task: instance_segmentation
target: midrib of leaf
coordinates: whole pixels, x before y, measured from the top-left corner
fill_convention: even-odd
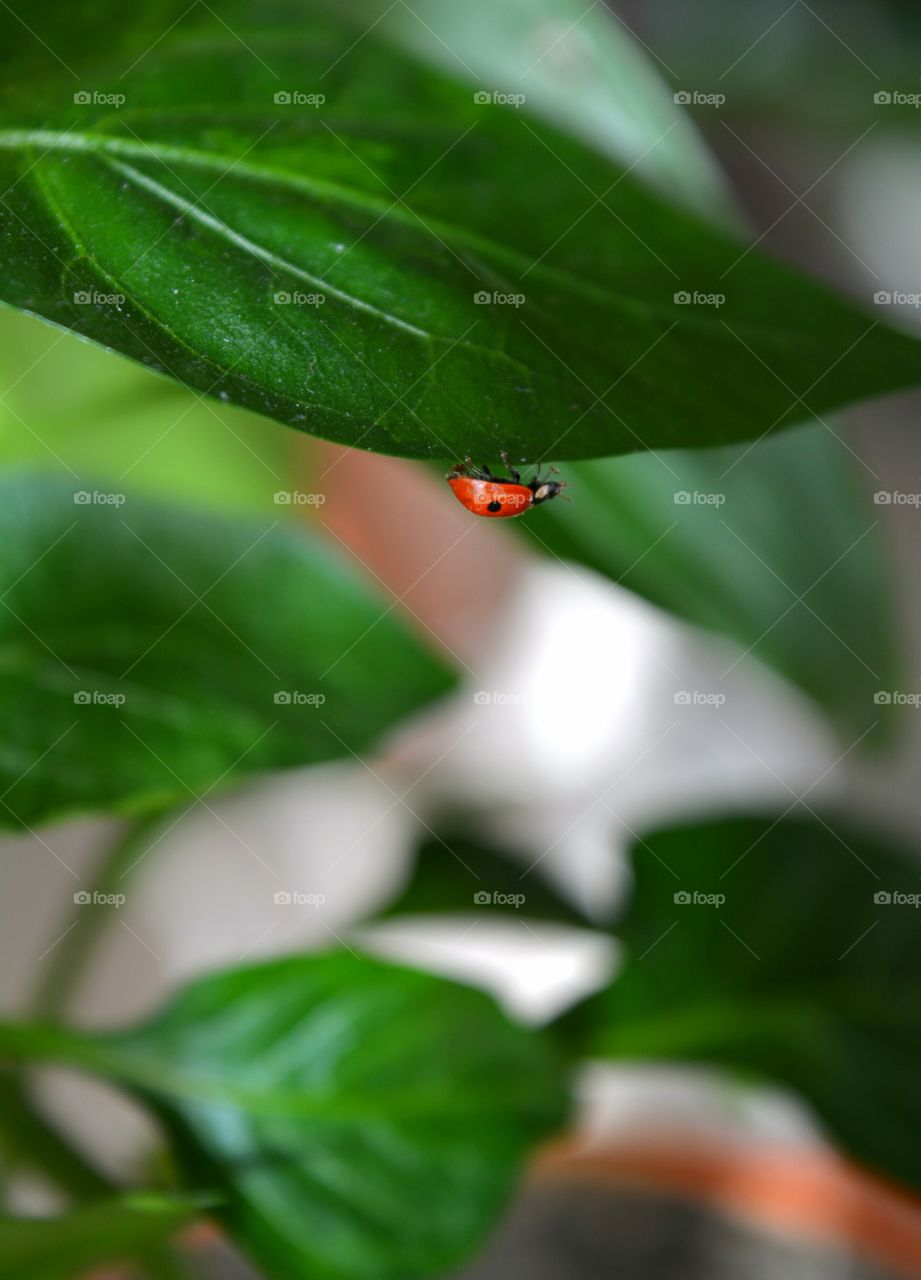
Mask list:
[[[169,168],[170,163],[208,169],[226,176],[233,171],[253,180],[300,191],[314,199],[338,201],[382,218],[389,217],[416,231],[423,230],[475,252],[499,259],[510,271],[538,276],[550,285],[561,286],[584,299],[645,319],[652,315],[674,320],[674,307],[637,298],[540,262],[536,265],[515,249],[438,218],[424,218],[398,200],[391,201],[315,176],[206,151],[157,142],[133,141],[106,135],[69,131],[0,129],[0,149],[32,152],[37,148],[91,154],[113,165],[112,156],[122,156],[137,160],[154,160]],[[734,328],[778,347],[787,347],[793,336],[798,344],[810,340],[812,330],[788,334],[735,320]],[[450,345],[455,339],[430,333],[342,292],[342,300],[363,308],[425,340]],[[126,166],[132,177],[137,175],[187,215],[194,216],[199,210],[184,198]],[[681,323],[724,338],[723,322],[705,315],[688,314]],[[465,342],[466,347],[506,361],[531,376],[538,372],[496,348]],[[250,241],[217,219],[213,219],[237,244],[251,245]],[[322,279],[303,272],[304,278],[334,293],[335,288]],[[269,250],[255,246],[264,262],[275,257]],[[278,259],[284,270],[296,273],[304,270]],[[542,368],[539,376],[563,382]],[[120,284],[100,269],[107,282]],[[92,260],[84,246],[78,245],[82,253]],[[160,321],[148,316],[159,327],[164,328]]]
[[[436,1115],[441,1119],[492,1112],[502,1114],[512,1105],[519,1109],[526,1102],[539,1111],[543,1094],[533,1086],[523,1093],[519,1081],[513,1081],[507,1094],[495,1088],[467,1104],[456,1082],[448,1080],[442,1085],[382,1091],[371,1081],[363,1093],[360,1082],[336,1093],[310,1092],[309,1087],[287,1083],[279,1086],[266,1079],[242,1086],[207,1069],[178,1069],[165,1057],[155,1058],[145,1045],[128,1046],[102,1034],[84,1033],[55,1025],[0,1022],[0,1055],[23,1061],[53,1062],[75,1068],[150,1094],[170,1104],[229,1104],[252,1116],[318,1117],[346,1122],[379,1116],[384,1112],[389,1116],[415,1118]]]
[[[340,300],[396,326],[415,336],[431,342],[439,341],[438,337],[335,286],[249,239],[204,208],[199,201],[191,201],[129,165],[109,157],[103,157],[111,169],[124,175],[140,187],[238,248],[262,261],[274,269],[284,272],[313,286],[327,291]]]
[[[213,232],[264,261],[338,296],[341,300],[400,328],[429,345],[443,344],[449,349],[458,343],[456,339],[427,332],[338,289],[320,277],[315,277],[249,240],[210,213],[199,209],[199,202],[192,202],[128,166],[115,161],[102,149],[85,148],[115,172],[120,172]],[[111,274],[82,241],[41,175],[40,164],[33,165],[35,185],[50,211],[68,236],[81,259],[90,263],[100,279],[106,282],[114,291],[131,296],[133,304],[149,322],[189,355],[209,366],[219,383],[227,373],[209,354],[192,346],[159,317],[142,306],[126,282]],[[499,349],[465,341],[464,346],[493,360],[498,359],[530,377],[538,376],[535,370]],[[235,365],[232,370],[233,376],[258,392],[261,386]],[[230,160],[223,168],[220,161],[214,159],[211,166],[225,173],[242,166]],[[166,163],[157,151],[146,145],[140,155]],[[278,181],[287,179],[284,171],[264,170]],[[339,409],[331,411],[342,417],[349,417],[348,413]],[[287,403],[299,404],[288,396],[283,396]],[[311,403],[312,408],[328,408]]]

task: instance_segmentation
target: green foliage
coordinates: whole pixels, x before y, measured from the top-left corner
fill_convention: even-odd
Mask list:
[[[802,277],[651,194],[626,169],[510,106],[474,102],[474,91],[400,53],[373,30],[356,42],[352,24],[297,0],[268,5],[225,4],[219,17],[208,7],[145,2],[128,12],[113,0],[97,0],[93,18],[108,31],[105,43],[80,28],[69,6],[54,5],[27,16],[42,41],[68,51],[68,72],[20,25],[9,6],[0,12],[0,44],[8,49],[8,88],[0,100],[0,182],[11,190],[0,210],[4,300],[118,349],[199,389],[349,445],[410,456],[494,458],[503,445],[517,458],[576,458],[750,439],[846,402],[912,385],[921,378],[921,347]],[[675,303],[694,295],[726,297],[722,306]],[[326,97],[318,106],[293,100],[297,94]]]
[[[586,565],[692,623],[727,634],[755,658],[775,668],[818,702],[840,729],[848,746],[881,720],[875,692],[896,687],[892,600],[877,523],[855,481],[851,458],[823,424],[763,442],[755,447],[648,455],[575,464],[565,469],[573,500],[566,508],[549,503],[538,520],[516,524],[538,549]]]
[[[147,1256],[152,1248],[166,1241],[200,1212],[202,1205],[196,1200],[144,1194],[103,1201],[56,1219],[16,1219],[0,1217],[0,1280],[71,1280],[91,1267],[107,1263],[119,1263]]]
[[[290,527],[200,516],[123,495],[84,491],[90,497],[125,498],[124,504],[81,500],[70,482],[8,476],[0,480],[0,598],[0,689],[5,712],[4,748],[0,756],[0,824],[33,823],[76,811],[137,811],[177,804],[260,771],[325,760],[365,748],[404,716],[450,686],[451,675],[402,627],[392,610],[314,537]]]
[[[617,930],[626,947],[626,963],[612,985],[567,1016],[566,1033],[576,1053],[599,1057],[708,1063],[785,1085],[807,1100],[837,1140],[858,1159],[917,1188],[921,1186],[921,1161],[915,1136],[921,1123],[921,1110],[914,1085],[921,1034],[921,939],[917,927],[921,897],[916,858],[877,837],[816,819],[736,818],[675,827],[643,838],[632,851],[635,885],[632,903]]]
[[[845,732],[861,735],[876,717],[872,692],[895,684],[880,551],[830,430],[770,435],[836,406],[921,381],[921,347],[741,240],[714,163],[622,26],[587,0],[417,0],[220,0],[23,4],[0,4],[0,295],[0,368],[16,379],[0,406],[0,459],[62,463],[71,480],[0,479],[0,692],[7,718],[0,756],[0,826],[38,823],[75,812],[159,812],[253,773],[368,751],[396,721],[450,688],[451,675],[350,572],[304,531],[161,508],[121,490],[136,469],[144,485],[266,511],[294,437],[247,420],[241,408],[356,447],[423,458],[595,459],[566,468],[574,503],[551,505],[523,528],[544,551],[591,567],[689,621],[728,634],[812,696]],[[347,947],[333,955],[289,958],[196,980],[143,1025],[104,1034],[48,1025],[0,1024],[0,1136],[11,1164],[45,1170],[80,1204],[55,1221],[0,1221],[0,1277],[62,1280],[76,1269],[133,1258],[158,1275],[167,1242],[201,1207],[212,1207],[268,1280],[410,1280],[453,1270],[492,1225],[530,1148],[566,1120],[566,1073],[547,1037],[511,1024],[487,997],[451,982],[359,957]],[[611,986],[559,1021],[557,1039],[570,1055],[699,1062],[785,1085],[810,1102],[842,1147],[886,1173],[921,1187],[912,1071],[920,1038],[915,868],[902,853],[841,826],[781,817],[677,826],[636,843],[636,891],[623,925],[626,965]],[[114,1082],[157,1114],[192,1201],[156,1195],[119,1199],[32,1105],[26,1068],[50,1060]],[[470,833],[425,841],[387,916],[486,910],[584,924],[557,893]],[[66,995],[94,944],[94,924],[68,929],[45,994]],[[150,829],[131,832],[98,882],[110,888]],[[58,335],[36,337],[18,310],[95,341],[93,353]],[[113,350],[173,379],[148,379]],[[112,492],[83,478],[99,462]]]
[[[514,915],[585,927],[586,918],[546,881],[538,870],[524,877],[525,866],[498,852],[485,841],[469,834],[454,834],[448,831],[435,838],[423,840],[415,852],[410,874],[399,892],[380,914],[381,919],[396,916],[481,915],[486,909],[490,918]],[[481,898],[481,894],[489,894],[489,903]]]
[[[108,1034],[0,1027],[0,1050],[69,1063],[130,1088],[156,1108],[176,1140],[177,1157],[190,1181],[220,1193],[229,1230],[273,1280],[400,1280],[445,1273],[492,1223],[528,1146],[561,1124],[565,1113],[562,1070],[539,1037],[509,1023],[485,995],[441,979],[342,953],[282,960],[201,979],[188,987],[161,1013],[139,1028]]]

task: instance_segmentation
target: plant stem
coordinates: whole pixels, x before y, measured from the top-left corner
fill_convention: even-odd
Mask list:
[[[39,985],[35,1001],[36,1013],[46,1016],[57,1015],[65,1008],[77,987],[102,929],[110,918],[109,912],[98,906],[88,906],[78,910],[73,924],[53,949],[45,974]],[[102,859],[87,893],[106,895],[123,893],[126,879],[149,845],[153,831],[164,821],[164,815],[160,813],[136,821],[121,831]]]
[[[22,1081],[16,1074],[0,1071],[0,1139],[16,1161],[39,1169],[48,1174],[59,1187],[77,1200],[98,1198],[112,1193],[116,1187],[62,1138],[34,1106]]]

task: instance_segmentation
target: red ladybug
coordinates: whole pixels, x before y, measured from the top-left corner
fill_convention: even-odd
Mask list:
[[[502,452],[501,457],[510,474],[509,479],[493,476],[488,467],[475,467],[470,458],[455,466],[446,477],[457,499],[469,511],[478,516],[490,518],[507,518],[519,516],[531,508],[558,496],[565,486],[562,482],[541,479],[538,471],[529,483],[522,483],[520,472],[511,465],[506,453]]]

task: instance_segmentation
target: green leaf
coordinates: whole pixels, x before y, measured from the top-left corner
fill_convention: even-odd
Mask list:
[[[82,1208],[64,1216],[52,1219],[0,1217],[0,1280],[71,1280],[85,1270],[98,1265],[129,1261],[148,1255],[151,1248],[165,1242],[200,1213],[203,1205],[196,1200],[145,1194],[136,1194]]]
[[[693,624],[728,634],[751,656],[773,667],[817,701],[851,743],[880,720],[874,694],[897,686],[892,601],[875,514],[865,504],[842,446],[824,426],[763,442],[755,448],[650,455],[574,465],[565,469],[574,501],[560,511],[550,503],[536,520],[516,525],[540,547],[564,559],[587,565]],[[730,654],[724,666],[736,665]]]
[[[547,920],[586,928],[586,918],[558,892],[539,872],[523,877],[523,866],[508,854],[499,851],[473,836],[447,832],[419,844],[407,882],[394,900],[379,913],[378,918],[412,915],[474,914],[481,919],[511,913],[527,918]]]
[[[153,1020],[137,1029],[106,1035],[0,1027],[0,1049],[65,1061],[130,1087],[155,1106],[177,1140],[179,1157],[193,1183],[220,1191],[230,1231],[272,1280],[400,1280],[445,1273],[489,1227],[509,1191],[527,1147],[562,1122],[565,1109],[559,1064],[536,1034],[510,1024],[486,995],[447,981],[344,953],[288,959],[195,981]]]
[[[206,517],[104,490],[77,491],[61,480],[0,478],[0,699],[4,708],[4,738],[0,758],[0,823],[34,823],[77,811],[110,810],[137,812],[186,801],[218,785],[229,785],[255,771],[301,765],[365,749],[403,717],[446,689],[451,677],[403,628],[392,610],[318,541],[290,526]]]
[[[727,819],[647,835],[633,850],[636,891],[619,933],[627,949],[625,966],[613,985],[568,1015],[570,1036],[580,1051],[592,1056],[708,1063],[786,1085],[807,1099],[833,1136],[856,1158],[917,1188],[921,1185],[921,1162],[916,1137],[921,1121],[921,1107],[916,1082],[921,1043],[921,936],[918,917],[921,893],[917,856],[847,827],[810,819]]]
[[[589,0],[472,0],[459,7],[453,0],[416,0],[412,7],[383,0],[326,0],[329,11],[348,15],[365,30],[369,27],[406,50],[481,89],[525,93],[527,108],[629,168],[631,172],[702,212],[727,211],[731,203],[725,180],[686,112],[677,108],[672,94],[623,21],[610,10]]]
[[[346,444],[409,456],[494,458],[502,445],[518,457],[574,458],[749,439],[844,403],[912,385],[921,378],[921,351],[915,339],[886,328],[828,291],[662,201],[620,166],[518,109],[474,102],[474,91],[400,54],[373,29],[357,41],[352,23],[321,17],[310,3],[196,5],[140,3],[131,10],[100,0],[83,28],[62,1],[21,14],[45,46],[23,30],[12,8],[0,8],[0,46],[9,49],[0,114],[0,252],[10,265],[0,286],[4,300],[116,348],[201,390]],[[723,306],[675,304],[683,295],[726,295]],[[277,94],[326,95],[325,105],[274,102]]]

